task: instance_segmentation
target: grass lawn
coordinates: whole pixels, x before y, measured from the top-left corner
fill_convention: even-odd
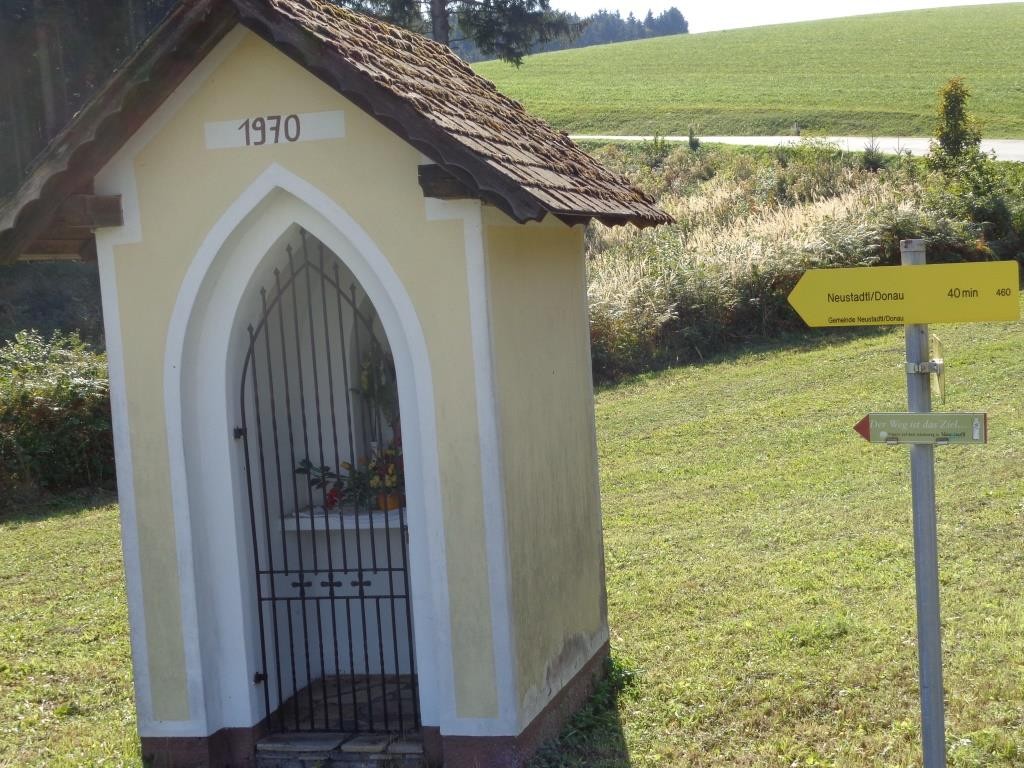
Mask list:
[[[902,330],[817,346],[778,348],[648,376],[599,394],[597,406],[613,649],[639,673],[640,683],[620,699],[621,737],[613,725],[577,736],[548,765],[626,766],[907,766],[919,764],[913,561],[907,449],[867,444],[851,428],[868,411],[905,410]],[[991,416],[991,444],[937,450],[937,487],[950,764],[954,766],[1024,766],[1024,401],[1019,384],[1024,374],[1024,327],[1019,324],[936,326],[945,343],[950,392],[945,410],[986,410]]]
[[[536,766],[914,766],[919,752],[911,526],[907,449],[865,444],[851,427],[870,410],[903,410],[902,332],[810,335],[696,366],[645,376],[599,393],[597,406],[613,649],[621,664],[638,678],[608,711],[591,708]],[[939,449],[937,471],[950,763],[959,767],[1024,765],[1024,399],[1024,324],[939,326],[948,364],[949,410],[985,410],[990,414],[990,445]],[[0,743],[1,766],[137,764],[115,508],[95,506],[72,515],[70,506],[40,519],[0,520]]]
[[[819,134],[924,136],[932,133],[939,86],[956,74],[964,76],[975,97],[970,104],[987,138],[1024,136],[1024,85],[1020,63],[1024,56],[1024,3],[925,10],[676,36],[528,56],[519,70],[501,62],[484,62],[473,67],[533,112],[568,132],[603,134],[685,134],[692,123],[702,135],[759,135],[789,134],[794,123]]]
[[[135,726],[125,596],[116,505],[69,501],[46,507],[24,509],[14,515],[0,516],[0,758],[2,768],[140,765]]]

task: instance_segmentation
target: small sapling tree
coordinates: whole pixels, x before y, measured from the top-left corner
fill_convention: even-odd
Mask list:
[[[969,220],[981,225],[982,236],[989,238],[1005,238],[1013,232],[1012,217],[1003,195],[1004,191],[993,157],[981,151],[981,131],[966,107],[970,92],[962,77],[953,77],[939,91],[938,119],[928,158],[929,166],[936,172],[937,180],[928,185],[929,201],[935,207],[963,220]]]
[[[971,94],[962,77],[958,76],[950,79],[939,91],[938,120],[930,150],[930,155],[933,165],[955,164],[962,159],[967,158],[980,152],[981,133],[976,123],[967,110],[967,102]]]

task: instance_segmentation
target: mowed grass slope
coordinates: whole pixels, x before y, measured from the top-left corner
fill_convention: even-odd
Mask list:
[[[902,329],[814,347],[772,350],[651,375],[600,393],[597,405],[612,647],[640,671],[641,683],[619,708],[630,759],[580,760],[586,766],[911,766],[919,763],[914,580],[908,448],[867,444],[851,428],[868,411],[905,411],[904,338]],[[1017,324],[933,327],[945,343],[949,390],[945,409],[989,412],[991,444],[937,450],[937,488],[950,765],[955,766],[1024,766],[1024,397],[1017,383],[1024,374],[1024,326]],[[607,743],[598,738],[581,753],[607,754]]]
[[[669,37],[528,56],[519,70],[501,62],[478,63],[474,68],[531,111],[569,132],[599,134],[685,134],[691,123],[703,135],[788,135],[796,122],[806,131],[836,135],[931,135],[939,87],[953,75],[963,75],[975,96],[970,105],[988,138],[1024,136],[1024,3],[914,11]]]
[[[851,428],[866,411],[904,409],[903,335],[895,332],[815,334],[695,366],[648,375],[598,393],[597,410],[612,643],[619,661],[638,672],[638,682],[611,713],[580,718],[559,749],[547,749],[534,766],[607,768],[779,766],[914,766],[919,755],[912,545],[907,450],[864,443]],[[1024,467],[1023,323],[938,326],[948,363],[949,410],[988,410],[991,444],[939,449],[937,471],[950,763],[956,768],[1024,765]],[[48,511],[49,517],[0,520],[0,766],[137,765],[116,508]]]
[[[117,505],[67,502],[56,506],[29,509],[10,517],[0,516],[0,768],[95,766],[138,766],[140,762],[136,731]]]

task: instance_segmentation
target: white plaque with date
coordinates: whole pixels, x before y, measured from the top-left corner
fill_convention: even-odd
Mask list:
[[[250,115],[227,121],[205,123],[205,139],[207,149],[256,147],[343,138],[345,134],[344,114],[341,110],[328,112]]]

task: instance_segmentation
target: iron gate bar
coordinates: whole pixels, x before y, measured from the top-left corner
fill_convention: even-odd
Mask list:
[[[397,624],[395,612],[394,578],[392,564],[391,538],[390,533],[385,537],[388,567],[387,572],[388,577],[389,593],[391,599],[390,614],[392,630],[392,642],[394,654],[395,670],[400,669],[398,654]],[[396,675],[396,690],[398,706],[398,714],[399,722],[403,722],[404,718],[402,709],[400,677]],[[385,728],[389,727],[386,719]],[[378,628],[381,622],[378,618]],[[388,710],[385,706],[386,716]],[[378,613],[379,611],[379,600],[378,602]]]
[[[263,430],[256,363],[255,335],[251,324],[248,331],[253,351],[253,377],[254,408],[256,419],[257,439],[259,462],[261,497],[263,501],[263,510],[267,541],[271,542],[271,523],[265,464],[265,454],[263,442]],[[280,663],[279,658],[279,630],[276,611],[276,585],[272,580],[270,589],[271,593],[271,604],[274,608],[273,623],[275,642],[275,666],[279,667]],[[268,547],[268,560],[270,567],[274,568],[274,555],[272,547]],[[293,684],[297,683],[293,662]],[[268,377],[270,368],[268,355]],[[261,300],[261,304],[265,306],[265,301]]]
[[[256,363],[256,337],[252,325],[248,328],[252,366],[253,397],[256,425],[259,462],[261,497],[263,501],[264,520],[268,545],[267,556],[271,570],[275,570],[268,495],[267,490],[262,421]],[[280,669],[280,645],[277,609],[276,582],[271,580],[270,586],[273,615],[274,643],[274,659],[276,668]],[[294,645],[290,604],[290,600],[286,597],[286,606],[289,623],[289,639],[290,647]],[[298,686],[298,677],[293,652],[290,656],[293,682],[293,687]],[[260,302],[265,307],[265,299]],[[268,355],[268,373],[270,368]],[[260,609],[261,615],[263,608],[261,604]]]
[[[292,389],[289,375],[288,348],[284,342],[288,338],[285,332],[285,312],[283,307],[278,309],[278,327],[281,343],[281,357],[284,363],[282,370],[285,380],[285,397],[288,428],[288,450],[293,467],[296,461],[295,446],[295,425],[292,420]],[[292,688],[295,696],[299,692],[295,666],[295,637],[292,614],[292,600],[287,600],[284,605],[288,615],[288,642],[290,663],[292,670]],[[263,318],[269,317],[269,310],[279,304],[286,288],[290,288],[295,283],[295,276],[289,259],[289,269],[292,273],[283,288],[281,284],[281,270],[274,268],[273,275],[276,293],[270,304],[263,312]],[[288,546],[283,544],[286,540],[284,515],[281,514],[281,523],[283,550],[286,572],[291,574],[291,569],[288,565]],[[295,472],[290,472],[292,479],[292,494],[295,504],[295,509],[299,509],[299,480]],[[299,582],[303,581],[305,562],[302,551],[302,540],[297,541],[299,561]],[[304,637],[308,632],[308,623],[303,605],[303,629]],[[295,717],[295,729],[299,729],[299,716],[296,708]],[[308,670],[308,638],[304,642]],[[274,622],[278,614],[278,606],[273,605]],[[284,692],[279,691],[278,702],[284,702]],[[273,546],[268,538],[266,547],[272,550]],[[281,510],[285,506],[282,501]],[[280,453],[278,463],[281,463]]]
[[[301,425],[301,446],[308,461],[312,442],[310,419],[315,418],[317,456],[324,467],[328,441],[334,451],[335,462],[341,461],[328,290],[330,285],[336,302],[349,456],[355,471],[361,471],[355,445],[356,427],[370,458],[384,447],[384,413],[379,402],[372,409],[365,396],[353,404],[343,302],[352,310],[354,365],[363,366],[362,330],[374,359],[388,360],[375,334],[375,314],[360,311],[357,285],[342,290],[338,259],[334,260],[332,276],[326,271],[327,249],[318,241],[318,264],[311,259],[307,232],[300,230],[301,258],[287,245],[288,275],[283,282],[280,269],[274,269],[274,294],[268,302],[266,287],[260,290],[261,317],[256,325],[248,325],[248,347],[243,363],[241,385],[241,425],[254,555],[265,707],[284,729],[315,730],[332,727],[327,660],[333,656],[334,689],[342,725],[346,725],[338,628],[338,600],[343,602],[352,710],[352,730],[377,730],[375,703],[380,703],[384,729],[407,731],[403,685],[412,691],[412,728],[419,727],[418,685],[414,649],[405,506],[399,503],[397,531],[385,503],[381,518],[386,566],[380,559],[376,515],[366,503],[354,505],[355,567],[349,562],[349,538],[344,509],[339,511],[337,534],[341,543],[341,568],[335,561],[335,533],[328,508],[328,482],[315,489],[313,475],[308,474],[306,494],[310,504],[311,563],[306,559],[297,473],[296,430]],[[288,531],[285,525],[285,481],[282,474],[280,419],[270,328],[271,314],[277,314],[292,489],[296,520],[294,544],[298,558],[297,572],[290,561]],[[300,291],[298,281],[304,270],[312,391],[311,408],[307,402],[307,384],[299,317]],[[329,410],[321,407],[321,361],[314,309],[313,272],[321,279],[319,293]],[[297,378],[298,419],[292,418],[293,391],[288,370],[293,367],[286,329],[285,296],[291,296],[291,321],[294,325],[294,366]],[[285,608],[288,628],[288,660],[292,681],[290,698],[285,702],[279,604]],[[258,480],[255,470],[248,426],[246,379],[250,376],[257,434]],[[389,618],[397,723],[392,723],[384,623]],[[276,489],[283,568],[277,567],[271,522],[272,484]],[[356,675],[352,601],[358,599],[363,675]],[[272,713],[266,641],[272,641],[279,712]],[[317,499],[323,502],[326,571],[320,559],[315,510]],[[376,620],[376,646],[379,676],[372,675],[367,604],[373,600],[369,615]],[[404,638],[408,652],[408,683],[402,683],[399,622],[399,611],[404,607]],[[263,334],[268,398],[262,397],[256,344]],[[305,664],[301,677],[297,665],[294,603],[302,615],[301,653]],[[270,425],[275,462],[268,472],[264,424]],[[338,589],[349,574],[355,574],[356,595],[340,595]],[[277,577],[298,577],[290,583],[297,593],[280,595]],[[303,678],[309,710],[308,729],[300,718]],[[314,665],[319,661],[321,709],[314,700]],[[391,537],[396,532],[401,538],[401,564],[396,567]],[[359,720],[359,676],[366,701],[366,724]],[[263,524],[258,523],[255,494],[258,488],[262,498]],[[330,614],[331,648],[324,638],[326,611]],[[316,616],[316,638],[311,638],[309,602]],[[379,677],[381,701],[375,702],[372,678]],[[400,571],[404,594],[396,594],[395,571]],[[386,576],[386,593],[378,582],[367,579],[368,575]],[[292,705],[293,724],[285,723],[286,703]],[[369,562],[364,551],[363,533],[368,534]],[[260,528],[266,537],[266,552],[260,544]],[[269,401],[269,423],[262,417]],[[272,637],[268,637],[267,619],[272,623]],[[387,618],[381,601],[388,604]]]
[[[365,676],[365,685],[367,700],[371,699],[371,691],[369,669],[369,643],[366,628],[366,609],[364,600],[360,600],[359,605],[361,616],[360,626],[362,635]],[[355,517],[357,560],[359,571],[358,581],[363,582],[362,538],[358,510]],[[362,358],[359,341],[359,328],[356,324],[353,329],[353,338],[355,358],[361,364]],[[368,447],[364,415],[364,407],[358,408],[360,428],[364,450]],[[355,284],[350,289],[351,297],[350,304],[353,308],[358,307]],[[369,719],[370,730],[373,730],[372,706],[367,708],[370,712]],[[373,523],[372,512],[369,516],[371,543],[373,534],[372,527]],[[357,466],[357,458],[353,456],[353,466]],[[360,585],[360,596],[363,596],[363,589]],[[361,385],[361,369],[357,373],[360,378]]]
[[[372,445],[375,440],[378,446],[383,445],[383,431],[379,421],[382,415],[370,411],[364,402],[359,410],[361,428],[364,446]],[[386,697],[387,689],[384,660],[384,651],[380,609],[380,597],[374,598],[378,652],[380,663],[381,688]],[[369,518],[371,559],[373,573],[379,573],[377,555],[376,534],[373,515],[369,514]],[[354,335],[356,359],[360,361],[364,359],[361,352],[358,327]],[[369,337],[368,342],[372,353],[375,341],[372,326],[368,326]],[[372,688],[369,673],[369,665],[367,661],[366,666],[367,673],[366,682],[368,699]],[[385,540],[389,542],[390,536],[387,524],[387,504],[385,504],[384,516],[386,533]],[[355,284],[351,284],[350,289],[353,305],[357,300],[357,290]],[[373,711],[373,706],[368,708],[370,730],[374,728]],[[365,581],[361,572],[359,579],[360,583],[360,595],[364,595]],[[388,707],[384,706],[385,729],[389,729]],[[364,638],[364,656],[369,654],[368,641]],[[367,416],[370,422],[369,427],[371,440],[367,441]],[[365,637],[365,612],[363,623]],[[360,384],[363,372],[360,368]],[[372,375],[376,377],[378,371],[373,371]],[[362,568],[362,560],[360,555],[360,565]],[[390,571],[391,562],[387,564]]]
[[[308,426],[306,410],[304,371],[302,363],[301,343],[299,333],[298,298],[296,289],[293,293],[292,306],[294,325],[296,364],[298,382],[299,406],[302,429],[302,441],[305,457],[310,457]],[[310,669],[309,626],[306,602],[303,598],[300,603],[303,618],[304,638],[303,648],[308,678]],[[293,250],[289,244],[286,249],[291,277],[291,284],[294,286],[298,276],[295,269]],[[305,567],[303,553],[302,536],[297,534],[296,538],[300,560],[300,571],[299,582],[303,584]],[[319,571],[315,539],[312,543],[312,562],[314,573]],[[312,686],[306,686],[311,714],[314,708]],[[318,623],[317,632],[322,635],[322,626],[320,621],[319,602],[316,603]],[[292,455],[292,467],[296,466],[294,455]],[[300,588],[300,597],[304,597],[304,590]],[[312,720],[314,727],[316,720]]]
[[[320,404],[319,372],[317,363],[315,329],[313,317],[311,271],[308,267],[309,261],[305,231],[300,231],[305,272],[306,292],[306,303],[309,322],[310,346],[314,398],[313,399],[316,415],[317,440],[319,451],[320,466],[324,466],[325,460],[323,445],[323,425]],[[322,626],[322,600],[318,598],[315,603],[318,627],[318,641],[321,671],[326,668]],[[333,563],[330,532],[329,515],[325,515],[325,524],[327,543],[326,549],[329,574],[333,569]],[[324,714],[325,728],[329,725],[328,697],[324,696]],[[317,546],[314,538],[313,544],[314,558],[314,570],[318,572],[316,560]],[[326,489],[322,487],[324,507],[326,511]],[[315,714],[312,720],[315,727]],[[336,623],[333,630],[336,632]]]
[[[343,567],[336,567],[334,571],[322,570],[318,572],[308,571],[310,574],[315,573],[348,575],[353,574],[358,575],[360,572],[358,568],[354,567],[346,569]],[[390,569],[385,566],[383,566],[376,570],[370,569],[363,569],[363,572],[373,574],[377,573],[386,575],[390,571],[395,573],[399,573],[405,571],[402,567],[397,565]],[[258,569],[255,573],[268,576],[297,574],[294,570],[288,571],[281,569],[267,569]],[[403,595],[395,593],[396,600],[404,596]],[[321,586],[327,587],[329,584],[321,584]],[[336,586],[343,586],[339,582]],[[398,511],[398,509],[392,511]]]
[[[288,374],[288,351],[285,345],[285,312],[278,310],[278,324],[281,342],[281,358],[287,364],[281,367],[285,382],[285,401],[289,407],[285,409],[288,426],[288,450],[293,462],[295,461],[295,435],[292,423],[292,386]],[[292,618],[292,602],[285,602],[285,609],[288,615],[288,631],[289,665],[292,669],[292,690],[298,689],[298,678],[295,666],[295,627]],[[265,331],[261,325],[269,315],[270,309],[280,301],[282,294],[281,269],[273,268],[273,281],[276,291],[269,307],[264,299],[260,330]],[[278,702],[284,701],[285,692],[281,685],[281,644],[278,636],[274,635],[274,664],[278,671]],[[296,474],[292,471],[292,493],[295,503],[295,509],[299,508],[299,486]],[[277,487],[281,510],[285,508],[285,490],[282,483]],[[288,561],[288,547],[282,547],[282,555],[285,560],[285,570],[291,572],[291,567]],[[274,602],[271,606],[273,610],[274,632],[278,621],[278,603]],[[281,541],[286,541],[285,516],[281,515]],[[267,536],[267,548],[272,552],[273,546]],[[299,569],[302,570],[301,556],[303,551],[299,549],[300,560]],[[270,333],[263,333],[269,345]],[[267,367],[269,367],[271,356],[267,352]],[[281,465],[281,453],[278,452],[278,464]],[[279,423],[274,419],[274,430]],[[296,728],[298,728],[298,717],[296,717]],[[255,567],[259,568],[258,559]]]
[[[247,437],[245,401],[245,373],[247,369],[249,357],[247,356],[241,383],[241,417],[246,479],[247,486],[254,557],[258,565],[258,538],[254,498],[252,492],[252,469]],[[257,612],[261,641],[261,662],[265,676],[267,668],[267,659],[265,641],[265,629],[263,611],[262,581],[257,574],[256,585],[258,608]],[[264,683],[264,698],[266,710],[269,717],[270,707],[270,697],[269,686]],[[252,353],[253,337],[253,329],[250,323],[248,330],[250,339],[249,356]],[[278,671],[278,678],[279,700],[281,695],[279,665],[275,660],[275,667]],[[255,373],[253,377],[255,389]],[[276,614],[275,616],[275,632],[276,630]]]
[[[408,635],[408,646],[409,664],[412,689],[412,699],[414,723],[419,727],[421,714],[419,709],[418,686],[418,675],[416,674],[415,653],[412,630],[413,626],[412,619],[411,596],[408,565],[408,531],[405,514],[406,510],[404,506],[400,506],[399,513],[400,527],[404,569],[403,574],[405,596],[404,601],[406,612]]]
[[[280,452],[276,406],[276,393],[273,375],[273,366],[268,363],[272,358],[270,334],[263,334],[267,361],[268,385],[270,392],[271,418],[273,437],[274,455],[280,457]],[[273,611],[275,644],[275,666],[279,701],[283,693],[280,672],[280,646],[277,616],[277,604],[276,599],[271,605]],[[283,482],[279,460],[275,462],[279,508],[283,508],[284,504]],[[293,643],[294,630],[290,607],[286,604],[288,619],[288,627],[289,643]],[[261,287],[261,304],[263,315],[267,313],[266,289]],[[287,548],[283,548],[282,554],[285,569],[289,570]],[[297,684],[297,675],[292,658],[292,668],[293,686]],[[282,539],[285,537],[283,516],[279,515]],[[276,597],[275,581],[271,579],[272,597]],[[260,441],[262,438],[262,429],[257,425]],[[266,540],[270,541],[270,532],[268,527]],[[253,377],[255,385],[255,360]]]
[[[331,356],[331,343],[327,309],[326,280],[320,279],[322,315],[327,364],[328,389],[331,420],[331,433],[335,457],[339,456],[334,390],[333,363]],[[330,515],[325,514],[325,525],[327,532],[327,547],[330,573],[328,577],[329,595],[333,598],[335,594],[335,588],[334,573],[332,554],[333,548],[331,538]],[[331,610],[334,659],[334,667],[337,672],[341,667],[337,639],[338,634],[335,600],[329,600]],[[339,519],[339,526],[343,559],[343,565],[347,565],[344,557],[347,547],[344,523]],[[325,249],[322,243],[319,249],[319,270],[321,275],[325,275],[324,265]],[[341,686],[340,675],[335,674],[336,694],[340,705],[341,697]],[[303,230],[301,234],[304,250],[306,247],[306,235]],[[327,503],[327,491],[323,488],[325,510]],[[325,695],[325,711],[328,706]],[[320,464],[324,464],[323,455]]]
[[[342,303],[341,284],[338,261],[335,259],[333,272],[334,278],[333,284],[337,292],[337,308],[340,348],[342,360],[341,368],[342,372],[346,414],[349,456],[354,460],[356,456],[353,432],[351,427],[352,413],[351,391],[348,370],[348,355]],[[355,657],[352,630],[352,614],[350,601],[346,599],[344,603],[346,616],[346,626],[349,669],[355,671]],[[356,678],[353,671],[349,680],[353,703],[357,700]],[[342,549],[343,565],[348,573],[348,547],[346,543]],[[324,309],[325,329],[327,326],[327,311],[325,302]],[[331,347],[327,344],[328,354]],[[357,309],[352,306],[353,312]],[[339,692],[339,703],[341,698]],[[358,519],[358,509],[356,515]]]
[[[351,426],[353,412],[351,398],[350,382],[347,363],[348,355],[340,288],[341,282],[338,263],[335,259],[333,272],[334,276],[334,286],[338,292],[337,297],[337,308],[339,331],[339,338],[342,361],[342,371],[346,413],[348,427],[347,431],[349,455],[354,461],[356,455],[353,432]],[[349,666],[351,670],[355,670],[355,658],[351,623],[352,619],[350,600],[345,600]],[[354,673],[350,677],[350,684],[353,702],[357,700],[357,688]],[[343,564],[348,572],[348,548],[346,545],[343,549]],[[325,308],[325,324],[326,322],[326,306]],[[357,309],[353,306],[353,313]],[[358,509],[356,513],[358,519]]]

